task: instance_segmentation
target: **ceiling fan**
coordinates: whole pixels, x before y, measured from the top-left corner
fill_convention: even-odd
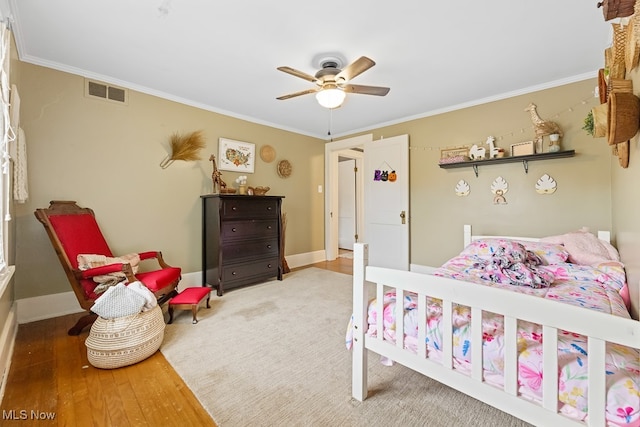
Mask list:
[[[286,66],[276,68],[284,72],[311,82],[317,85],[313,88],[281,96],[276,99],[280,100],[284,100],[303,95],[315,93],[318,101],[324,108],[336,108],[341,105],[347,93],[374,95],[379,96],[385,96],[391,89],[387,87],[356,85],[348,83],[354,78],[375,65],[375,62],[367,57],[363,56],[350,64],[345,69],[340,69],[340,60],[336,58],[326,58],[321,61],[322,68],[313,76]]]

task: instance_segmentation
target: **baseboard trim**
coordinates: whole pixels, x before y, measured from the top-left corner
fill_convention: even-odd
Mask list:
[[[16,304],[14,303],[11,308],[0,335],[0,402],[2,401],[4,394],[13,354],[15,342],[17,334],[18,324],[16,320]]]
[[[16,300],[17,308],[17,320],[18,324],[28,323],[40,320],[42,320],[85,311],[80,307],[73,291],[46,295]],[[287,263],[290,268],[295,268],[326,260],[325,250],[287,256]],[[179,286],[180,290],[192,286],[202,286],[202,271],[183,273]]]
[[[291,268],[295,268],[304,266],[327,260],[326,259],[326,254],[325,250],[319,250],[319,251],[297,254],[286,256],[287,265]]]
[[[73,291],[65,292],[20,299],[16,301],[17,305],[18,323],[23,324],[45,319],[67,315],[84,311],[78,302]]]

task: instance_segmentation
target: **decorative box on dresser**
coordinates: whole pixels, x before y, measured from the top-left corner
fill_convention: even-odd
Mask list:
[[[218,296],[222,296],[225,290],[263,281],[275,277],[282,281],[283,268],[280,251],[281,227],[281,206],[283,196],[260,196],[213,194],[202,196],[202,261],[203,283],[216,289]]]

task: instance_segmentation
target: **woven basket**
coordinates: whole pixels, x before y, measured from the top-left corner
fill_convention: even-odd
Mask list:
[[[603,14],[605,21],[607,21],[615,18],[626,17],[632,15],[634,11],[635,0],[604,0],[597,3],[597,7],[603,7]]]
[[[609,87],[609,93],[615,92],[616,93],[620,93],[624,92],[629,93],[633,93],[633,84],[632,80],[625,79],[611,78],[609,81],[608,89]]]
[[[156,306],[151,310],[134,315],[110,319],[99,317],[93,324],[85,342],[87,349],[87,355],[89,363],[97,368],[110,369],[131,365],[141,361],[151,356],[159,349],[164,337],[164,330],[165,326],[164,317],[160,306]]]
[[[592,108],[592,112],[594,124],[594,128],[593,137],[606,137],[608,134],[608,128],[607,119],[609,107],[608,103],[604,103]]]
[[[609,131],[608,140],[609,145],[617,144],[629,140],[637,133],[640,123],[640,99],[632,93],[622,92],[612,92],[609,96],[609,108],[607,118]]]
[[[608,91],[609,91],[607,83],[607,79],[605,76],[604,69],[600,68],[598,72],[598,87],[600,103],[603,104],[607,102],[608,98]]]

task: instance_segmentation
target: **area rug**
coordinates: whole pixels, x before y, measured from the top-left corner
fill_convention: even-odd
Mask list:
[[[199,323],[192,324],[190,311],[177,312],[173,324],[167,326],[161,351],[219,426],[449,426],[454,425],[523,426],[528,424],[399,365],[383,366],[374,354],[369,357],[369,396],[363,403],[351,398],[351,352],[345,348],[345,332],[352,309],[352,276],[311,267],[286,274],[283,281],[276,280],[227,292],[221,298],[212,294],[211,309],[201,308],[198,313]]]

